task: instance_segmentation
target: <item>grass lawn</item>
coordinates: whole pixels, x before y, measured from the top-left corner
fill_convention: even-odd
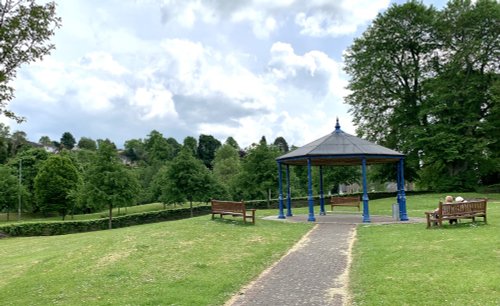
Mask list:
[[[500,207],[499,194],[487,195],[491,199],[488,205],[488,226],[480,222],[473,224],[467,219],[457,226],[446,225],[439,229],[426,229],[424,224],[413,224],[374,226],[364,225],[358,226],[357,239],[354,248],[350,287],[353,293],[355,305],[500,305]],[[423,217],[423,211],[435,209],[437,201],[446,195],[430,194],[408,197],[408,213],[410,217],[415,216]],[[389,211],[387,200],[377,200],[369,204],[375,213]],[[465,197],[479,197],[479,194],[459,194]]]
[[[245,225],[240,221],[211,221],[209,215],[190,219],[152,224],[112,230],[59,236],[0,239],[0,300],[2,305],[169,305],[221,305],[241,287],[257,276],[263,270],[278,259],[311,228],[313,224],[286,224],[279,222],[257,220],[256,225]]]

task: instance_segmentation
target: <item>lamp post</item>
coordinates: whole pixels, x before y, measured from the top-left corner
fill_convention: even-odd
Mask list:
[[[18,182],[18,221],[22,220],[21,219],[21,209],[22,201],[21,196],[22,178],[22,159],[20,159],[19,161],[19,165]]]

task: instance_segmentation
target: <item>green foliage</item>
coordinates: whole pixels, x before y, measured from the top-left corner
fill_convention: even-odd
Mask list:
[[[45,136],[41,136],[38,142],[40,144],[46,146],[52,146],[53,143],[52,142],[50,138],[51,137]]]
[[[109,224],[108,219],[96,219],[92,220],[67,221],[59,222],[40,222],[18,223],[2,226],[0,226],[0,233],[12,236],[42,236],[61,235],[93,231],[104,230],[108,228]],[[139,213],[115,217],[113,220],[113,228],[119,228],[145,224],[182,219],[190,217],[191,213],[190,209],[185,208],[181,209],[165,210]],[[193,208],[195,215],[202,215],[207,214],[211,211],[209,206],[198,206]]]
[[[80,179],[78,171],[69,158],[61,155],[52,155],[45,161],[41,165],[40,169],[35,178],[34,184],[35,194],[39,208],[44,214],[55,211],[64,219],[66,215],[70,212],[74,204],[69,195],[73,192],[75,192]]]
[[[197,145],[198,147],[197,141],[194,137],[190,136],[188,136],[184,139],[183,144],[183,148],[184,150],[188,150],[193,156],[197,156]]]
[[[44,149],[36,148],[31,149],[27,150],[20,153],[13,158],[9,160],[8,165],[11,169],[17,173],[21,172],[22,181],[22,185],[26,187],[27,192],[26,197],[23,198],[23,208],[28,210],[31,212],[38,212],[39,209],[34,198],[35,191],[34,184],[35,179],[43,162],[50,156]]]
[[[69,132],[64,132],[60,140],[60,143],[62,147],[68,150],[72,150],[74,147],[76,143],[76,141],[72,134]]]
[[[10,128],[2,123],[0,123],[0,164],[4,164],[7,160],[9,157],[9,144],[10,132]]]
[[[230,136],[226,139],[225,144],[229,145],[235,149],[238,150],[240,150],[240,148],[237,142],[234,138]]]
[[[161,133],[155,130],[153,130],[144,141],[144,147],[147,153],[147,159],[150,164],[157,162],[163,162],[168,161],[173,159],[177,153],[178,147],[173,145],[171,139],[170,141],[163,137]]]
[[[84,149],[92,151],[96,151],[97,149],[97,145],[96,141],[90,138],[85,137],[81,137],[77,144],[79,149]]]
[[[159,191],[159,200],[164,203],[168,204],[172,204],[197,201],[207,201],[218,193],[223,188],[217,184],[212,174],[204,165],[201,161],[192,156],[190,150],[182,150],[178,156],[173,161],[169,163],[160,170],[155,180],[155,185]]]
[[[221,145],[220,141],[219,141],[210,135],[205,135],[201,134],[199,137],[197,152],[198,159],[201,159],[207,168],[212,169],[212,163],[215,156],[215,153]]]
[[[108,141],[101,141],[95,157],[85,174],[85,184],[82,188],[80,197],[85,198],[85,201],[89,201],[98,207],[108,207],[110,211],[109,218],[109,228],[112,228],[112,207],[121,207],[130,205],[134,203],[139,189],[139,185],[135,176],[132,175],[119,160],[114,145]]]
[[[259,145],[255,145],[250,148],[243,160],[241,172],[239,176],[238,174],[235,193],[234,197],[245,200],[264,199],[268,197],[268,191],[271,190],[273,194],[277,194],[277,186],[278,174],[276,161],[275,159],[281,154],[275,147],[267,145],[264,140]]]
[[[14,98],[14,89],[8,84],[15,78],[17,69],[23,64],[33,62],[41,59],[51,51],[55,47],[47,42],[54,33],[54,29],[60,26],[60,20],[55,14],[56,2],[51,2],[44,4],[38,4],[33,0],[22,0],[20,1],[7,1],[1,4],[2,8],[0,12],[0,17],[1,21],[0,28],[0,56],[2,64],[0,71],[0,113],[19,122],[25,119],[17,116],[14,113],[6,109],[7,103]]]
[[[284,138],[280,136],[281,137],[277,137],[274,142],[273,145],[277,147],[283,154],[289,152],[289,148],[288,144]]]
[[[473,3],[469,1],[452,1],[440,12],[415,0],[400,5],[394,4],[384,14],[379,14],[373,23],[349,49],[346,58],[346,70],[351,76],[349,88],[353,92],[346,98],[360,135],[406,154],[405,177],[411,181],[419,180],[421,186],[435,190],[472,190],[486,177],[498,177],[498,153],[493,127],[500,123],[495,106],[499,102],[494,89],[498,87],[498,51],[500,47],[500,5],[497,1],[484,0]],[[385,167],[379,176],[394,181],[394,174]]]
[[[18,203],[18,197],[21,192],[21,196],[26,197],[26,191],[24,186],[19,186],[18,179],[12,172],[10,168],[0,165],[0,211],[7,211],[7,221],[9,218],[9,213],[17,207]]]
[[[228,144],[224,144],[216,151],[215,156],[213,163],[213,173],[217,181],[222,185],[228,190],[234,189],[237,177],[241,171],[241,164],[239,154],[237,150],[232,146]]]

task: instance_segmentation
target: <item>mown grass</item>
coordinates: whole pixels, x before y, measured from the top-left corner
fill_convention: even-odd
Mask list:
[[[491,200],[488,205],[488,224],[474,223],[467,220],[457,225],[447,225],[438,229],[426,229],[424,224],[411,224],[375,226],[371,225],[362,225],[358,227],[350,279],[350,287],[353,293],[355,305],[500,305],[500,205],[498,194],[488,195]],[[408,209],[409,215],[423,217],[423,211],[435,209],[437,200],[443,198],[446,194],[431,194],[420,196],[413,196],[408,199],[409,204]],[[378,200],[381,207],[377,208],[377,201],[373,201],[373,207],[376,212],[385,210],[383,200]],[[465,197],[481,197],[477,194],[466,194]]]
[[[190,219],[153,224],[113,230],[61,236],[0,239],[0,299],[2,305],[165,305],[221,305],[242,286],[254,278],[264,269],[279,258],[311,228],[312,224],[286,224],[271,221],[257,220],[256,225],[245,225],[240,221],[211,221],[209,215]]]

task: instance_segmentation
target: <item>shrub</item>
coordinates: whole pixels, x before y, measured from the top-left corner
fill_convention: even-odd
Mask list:
[[[103,230],[108,228],[108,218],[100,219],[77,221],[40,222],[12,224],[0,227],[0,238],[4,235],[11,236],[42,236],[59,235],[92,231]],[[113,219],[113,228],[118,228],[136,225],[187,218],[191,217],[190,208],[180,208],[182,209],[156,211],[133,214],[115,217]],[[194,215],[203,215],[210,213],[210,206],[199,206],[193,208]]]

